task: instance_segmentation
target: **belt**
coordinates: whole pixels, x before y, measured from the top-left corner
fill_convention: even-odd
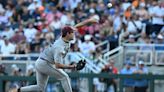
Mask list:
[[[55,64],[55,62],[51,62],[48,60],[44,58],[40,57],[40,59],[45,61],[51,64]]]

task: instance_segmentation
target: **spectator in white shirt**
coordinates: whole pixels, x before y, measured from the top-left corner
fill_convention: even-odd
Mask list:
[[[58,38],[60,35],[62,24],[62,22],[61,22],[59,17],[57,16],[55,16],[54,19],[50,24],[50,26],[49,26],[52,31],[54,31],[55,35],[55,38]]]
[[[31,22],[28,26],[28,28],[24,29],[24,34],[26,38],[27,42],[31,42],[32,40],[33,39],[34,39],[37,32],[38,31],[34,28],[32,23]]]
[[[71,10],[75,9],[78,5],[80,3],[81,3],[82,0],[69,0]]]
[[[12,7],[9,5],[7,5],[6,8],[7,10],[5,11],[5,15],[8,19],[9,18],[13,15]]]
[[[1,49],[0,50],[1,54],[6,54],[4,55],[8,54],[7,55],[9,54],[13,54],[15,51],[16,46],[10,42],[8,38],[6,37],[2,38],[4,39],[4,43],[1,44]]]
[[[96,49],[95,44],[92,40],[91,42],[91,35],[85,35],[84,38],[85,41],[81,44],[80,48],[81,52],[85,55],[84,56],[92,58],[90,57],[92,57],[92,53],[95,52],[95,47]]]
[[[3,6],[0,2],[0,12],[4,12],[5,10],[3,7]]]
[[[8,23],[8,17],[4,15],[6,14],[4,12],[0,12],[0,24],[4,23]]]
[[[139,16],[135,14],[134,13],[131,19],[127,24],[127,31],[132,34],[136,34],[141,32],[142,28],[142,23],[139,19]]]
[[[161,29],[164,25],[164,19],[163,21],[164,15],[164,7],[162,7],[162,3],[158,2],[158,4],[155,0],[154,2],[153,0],[152,5],[153,6],[149,7],[149,11],[152,18],[152,25],[149,25],[146,30],[148,35],[157,36],[157,35],[160,31]]]
[[[33,1],[27,8],[30,12],[31,13],[32,13],[38,8],[41,6],[41,3],[39,3],[39,0],[33,0]]]
[[[150,15],[151,13],[152,19],[152,24],[155,24],[164,25],[164,20],[163,22],[164,14],[164,8],[159,4],[161,3],[159,3],[155,4],[155,5],[152,9]]]
[[[3,32],[2,30],[1,37],[5,36],[9,39],[13,37],[15,33],[12,29],[13,28],[9,28],[11,27],[7,25],[7,27],[6,25]]]

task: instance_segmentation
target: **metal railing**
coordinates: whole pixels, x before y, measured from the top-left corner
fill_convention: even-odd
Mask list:
[[[137,79],[145,79],[149,80],[149,92],[155,92],[155,88],[154,90],[155,84],[155,80],[164,80],[164,75],[158,75],[146,74],[138,75],[136,74],[132,75],[128,75],[116,74],[118,75],[103,73],[96,74],[88,73],[90,74],[86,73],[69,73],[69,76],[72,78],[87,78],[89,82],[88,86],[89,88],[89,92],[93,92],[93,78],[112,78],[119,79],[119,85],[118,92],[123,92],[124,85],[123,84],[123,80],[128,78]],[[34,77],[17,76],[16,76],[0,76],[0,92],[1,92],[5,91],[3,89],[3,81],[7,81],[5,80],[10,81],[36,81],[36,78]],[[56,82],[55,78],[51,77],[50,76],[49,82]],[[61,92],[63,92],[62,90]]]
[[[164,53],[163,49],[159,49],[162,48],[164,48],[164,44],[133,44],[125,43],[127,44],[123,44],[124,52],[124,62],[126,59],[130,59],[130,60],[135,63],[139,61],[140,60],[142,60],[146,63],[144,64],[150,65],[154,65],[152,64],[159,65],[164,65]]]
[[[95,48],[104,47],[106,48],[102,49],[102,53],[105,53],[109,51],[110,50],[110,46],[108,41],[106,40],[102,42],[95,46],[97,47]]]
[[[0,60],[1,58],[0,63],[1,63],[9,65],[10,64],[23,64],[25,67],[24,68],[27,66],[31,64],[34,64],[39,55],[40,54],[12,54],[8,55],[0,55]],[[81,54],[81,58],[85,59],[87,63],[85,69],[84,68],[85,71],[83,72],[90,73],[88,72],[99,73],[101,69],[101,68],[96,66],[93,62],[93,61],[90,60],[86,58],[82,55]],[[22,69],[24,70],[26,69]]]

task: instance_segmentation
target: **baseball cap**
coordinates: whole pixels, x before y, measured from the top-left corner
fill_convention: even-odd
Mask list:
[[[160,33],[157,37],[159,39],[163,39],[163,37]]]
[[[67,31],[68,32],[72,32],[78,30],[76,28],[69,26],[65,26],[62,28],[62,32]]]
[[[75,27],[68,26],[64,26],[61,30],[62,35],[63,37],[66,36],[67,33],[72,33],[77,30]]]
[[[85,35],[84,38],[86,40],[91,40],[91,35]]]
[[[95,14],[95,10],[92,8],[88,10],[90,11],[89,12],[93,14],[94,12]]]
[[[144,61],[141,60],[137,63],[141,65],[142,64],[143,66],[144,62]]]
[[[129,38],[135,38],[135,36],[131,34],[130,36],[129,34]]]
[[[123,63],[126,65],[132,65],[132,62],[129,60],[127,60]]]

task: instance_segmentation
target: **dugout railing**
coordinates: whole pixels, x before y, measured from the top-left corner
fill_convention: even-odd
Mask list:
[[[147,79],[149,80],[149,84],[148,89],[149,87],[149,92],[155,92],[155,80],[164,80],[164,75],[156,75],[148,74],[136,75],[138,74],[132,75],[128,75],[116,74],[118,75],[103,73],[95,74],[91,73],[87,74],[89,73],[69,73],[69,76],[72,78],[88,78],[89,83],[88,84],[89,88],[89,92],[93,92],[93,78],[114,78],[119,80],[119,85],[118,92],[123,92],[124,85],[123,84],[123,79],[131,78],[136,79]],[[0,92],[4,92],[3,87],[3,81],[36,81],[36,78],[34,77],[18,76],[0,76]],[[56,82],[55,78],[51,77],[50,76],[49,82]],[[60,91],[63,92],[63,90]]]

